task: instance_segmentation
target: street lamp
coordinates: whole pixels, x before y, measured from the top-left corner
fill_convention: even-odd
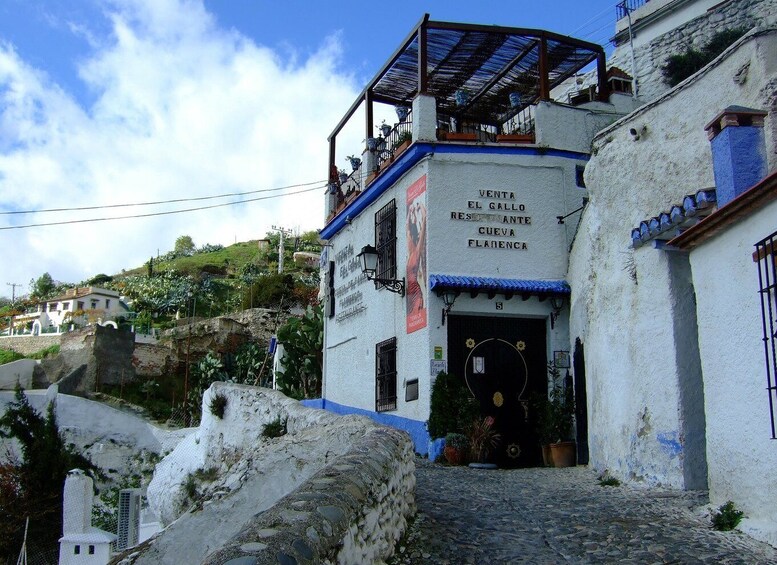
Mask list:
[[[444,327],[446,317],[451,309],[458,295],[457,291],[451,289],[447,289],[442,292],[442,296],[445,307],[442,311],[442,324]]]

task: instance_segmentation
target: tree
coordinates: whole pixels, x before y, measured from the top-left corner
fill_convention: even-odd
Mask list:
[[[30,285],[31,295],[38,300],[42,300],[50,297],[52,292],[56,289],[56,285],[51,276],[47,271],[36,280],[31,280]]]
[[[196,247],[191,237],[187,235],[182,235],[176,239],[175,244],[174,250],[176,255],[181,256],[189,256],[193,255],[196,251]]]
[[[277,375],[276,381],[280,390],[286,395],[296,399],[309,398],[316,398],[321,396],[321,389],[323,358],[323,310],[321,305],[308,307],[301,318],[290,318],[285,325],[278,330],[278,340],[284,347],[284,353],[282,361],[283,368]]]
[[[20,546],[26,517],[30,517],[30,528],[27,539],[34,540],[42,550],[56,549],[62,530],[62,492],[67,473],[76,467],[92,474],[97,470],[90,461],[67,446],[58,430],[53,403],[49,404],[45,418],[30,405],[21,387],[17,387],[14,401],[10,403],[4,415],[0,419],[0,437],[18,440],[22,456],[21,463],[8,460],[0,465],[0,523],[14,523],[12,530],[16,535],[0,537],[0,557],[12,557]]]

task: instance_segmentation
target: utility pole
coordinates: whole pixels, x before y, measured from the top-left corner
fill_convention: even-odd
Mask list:
[[[633,84],[632,87],[632,96],[635,100],[638,96],[638,84],[636,72],[632,25],[631,14],[631,8],[627,5],[627,0],[623,0],[618,6],[626,13],[628,20],[628,25],[630,49],[631,67]]]
[[[279,232],[279,245],[278,252],[279,256],[278,265],[278,273],[282,274],[283,270],[284,240],[284,236],[290,235],[292,234],[292,230],[287,229],[273,225],[272,230]]]
[[[20,287],[23,285],[16,283],[6,283],[7,285],[12,287],[12,303],[15,303],[15,289],[18,285]]]

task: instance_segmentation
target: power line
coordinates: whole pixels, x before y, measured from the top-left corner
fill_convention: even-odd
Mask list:
[[[267,192],[271,192],[323,183],[326,180],[318,180],[316,181],[266,189],[262,189],[251,191],[199,197],[173,199],[153,202],[129,203],[80,207],[14,211],[1,211],[0,215],[14,215],[40,213],[74,211],[80,211],[102,209],[139,206],[145,206],[172,203],[207,200]]]
[[[95,218],[54,222],[13,226],[0,227],[0,230],[23,229],[35,227],[43,227],[83,223],[98,222],[127,219],[143,218],[175,214],[198,211],[240,204],[251,202],[301,194],[325,188],[325,184],[306,189],[288,193],[276,195],[266,196],[214,205],[170,211],[133,215],[114,217]]]
[[[594,21],[599,20],[604,15],[608,12],[612,13],[612,10],[616,8],[618,4],[616,3],[609,6],[604,9],[582,24],[568,35],[573,35],[577,33],[577,32],[584,28],[589,24]]]

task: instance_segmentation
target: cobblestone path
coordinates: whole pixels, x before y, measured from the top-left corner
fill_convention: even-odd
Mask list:
[[[417,458],[417,515],[396,554],[389,563],[393,565],[424,563],[432,564],[561,563],[723,563],[730,564],[777,563],[777,550],[738,532],[718,532],[711,529],[708,517],[696,510],[706,502],[704,493],[619,486],[600,486],[593,471],[587,468],[555,469],[481,470],[432,464]]]

